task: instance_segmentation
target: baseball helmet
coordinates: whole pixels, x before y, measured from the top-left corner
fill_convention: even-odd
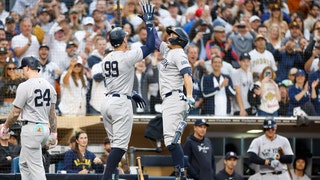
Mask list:
[[[40,71],[40,63],[38,59],[32,56],[27,56],[29,57],[24,57],[21,62],[21,66],[18,68],[21,69],[26,66],[27,66],[31,69]]]
[[[179,27],[171,27],[173,28],[168,27],[166,30],[166,32],[170,35],[171,33],[175,33],[179,37],[171,38],[168,39],[171,44],[174,45],[178,45],[182,47],[183,48],[188,44],[189,38],[188,34],[181,28]]]
[[[109,36],[110,42],[113,47],[117,47],[121,45],[123,41],[127,34],[127,32],[125,32],[122,28],[118,27],[114,28],[110,33]]]
[[[275,117],[266,117],[264,121],[263,126],[264,129],[273,128],[276,126],[276,122],[274,118]]]

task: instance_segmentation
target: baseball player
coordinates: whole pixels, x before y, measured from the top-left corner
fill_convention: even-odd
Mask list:
[[[103,117],[104,125],[110,140],[111,148],[110,154],[107,161],[103,179],[108,180],[112,179],[112,175],[115,171],[118,164],[127,150],[131,134],[133,121],[133,112],[131,100],[132,98],[142,109],[145,105],[144,100],[137,94],[132,94],[134,79],[135,64],[143,59],[152,52],[155,50],[155,40],[153,32],[153,19],[154,7],[148,3],[139,2],[145,14],[141,18],[146,22],[147,30],[147,40],[145,45],[140,48],[132,50],[127,50],[128,41],[127,33],[122,28],[118,27],[111,31],[109,37],[111,45],[114,47],[114,51],[108,54],[102,61],[102,73],[105,78],[106,90],[106,97],[105,101],[101,106],[101,113]]]
[[[289,180],[291,179],[290,175],[288,171],[287,163],[291,163],[293,159],[293,152],[290,144],[287,138],[276,134],[277,127],[276,122],[273,117],[266,117],[263,124],[264,134],[259,137],[255,138],[250,145],[248,151],[249,156],[249,160],[254,163],[260,165],[260,172],[250,177],[249,180]]]
[[[192,77],[192,71],[184,49],[188,42],[189,37],[183,29],[179,27],[174,27],[166,30],[169,35],[168,44],[164,43],[156,35],[156,48],[160,50],[160,52],[163,56],[162,61],[158,64],[159,74],[159,80],[160,94],[163,100],[162,105],[163,129],[164,137],[164,141],[167,148],[171,153],[175,167],[176,176],[180,178],[184,178],[184,163],[183,159],[184,155],[179,139],[178,143],[172,143],[175,132],[179,124],[183,119],[188,109],[188,105],[193,108],[195,101],[192,95],[193,86]],[[183,84],[185,87],[187,96],[184,95],[183,90]]]
[[[9,115],[4,125],[2,125],[0,132],[0,138],[8,131],[8,127],[13,124],[21,114],[22,129],[21,132],[21,145],[20,160],[19,164],[21,173],[22,180],[42,180],[46,179],[44,167],[43,167],[41,147],[47,143],[52,149],[57,143],[57,120],[55,112],[55,105],[57,98],[56,92],[53,86],[46,80],[39,77],[40,64],[39,60],[31,56],[22,58],[20,69],[23,69],[23,73],[29,79],[18,86],[16,96],[13,104],[14,106]]]

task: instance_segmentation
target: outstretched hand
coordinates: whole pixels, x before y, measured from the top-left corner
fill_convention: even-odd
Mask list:
[[[144,108],[146,105],[146,103],[144,99],[138,94],[134,91],[132,97],[132,98],[135,102],[137,107]]]
[[[150,4],[147,0],[140,0],[139,3],[142,9],[144,14],[142,15],[139,14],[138,16],[147,24],[145,25],[153,25],[154,15],[154,6]]]

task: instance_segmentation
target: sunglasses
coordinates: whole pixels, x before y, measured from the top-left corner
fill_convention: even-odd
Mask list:
[[[7,70],[16,70],[15,66],[14,68],[12,68],[8,67]]]

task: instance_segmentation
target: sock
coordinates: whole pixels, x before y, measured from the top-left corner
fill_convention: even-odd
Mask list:
[[[105,172],[104,173],[103,180],[112,180],[112,174],[114,174],[116,169],[116,168],[121,160],[121,159],[125,153],[125,151],[119,148],[111,148],[110,154],[109,155],[107,159]]]
[[[174,166],[175,167],[179,167],[180,169],[180,176],[184,176],[184,155],[183,150],[180,144],[170,144],[172,145],[168,145],[167,148],[171,153],[172,158]]]

